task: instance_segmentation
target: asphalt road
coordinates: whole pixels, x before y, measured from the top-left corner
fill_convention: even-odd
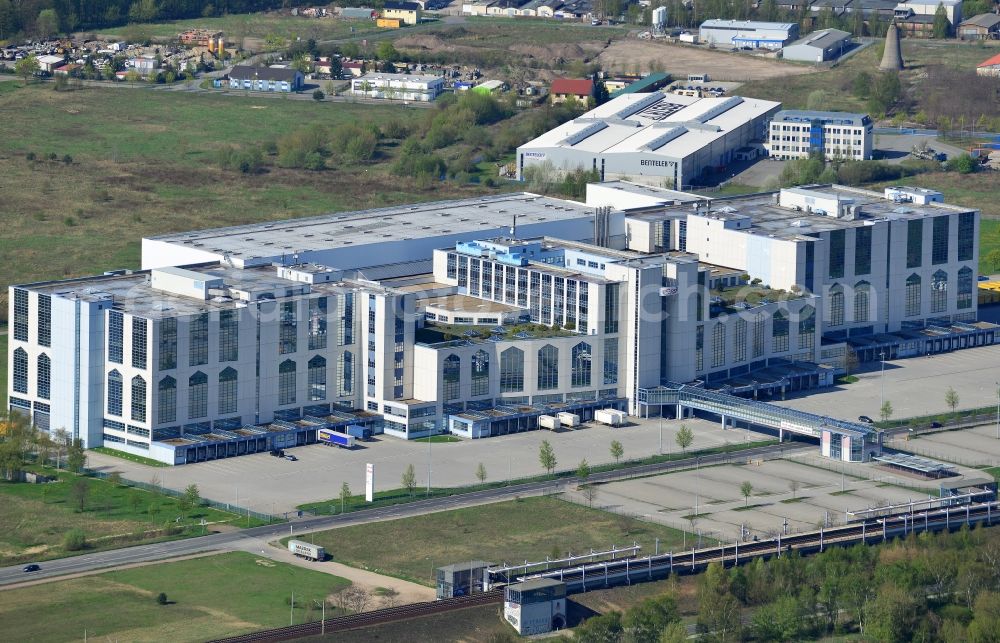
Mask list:
[[[561,492],[565,487],[577,484],[575,478],[522,484],[447,497],[425,500],[395,506],[358,511],[342,515],[311,518],[286,523],[161,543],[143,545],[41,562],[42,571],[24,574],[22,565],[0,568],[0,586],[38,579],[49,578],[131,564],[160,560],[207,551],[224,551],[247,548],[236,545],[247,540],[266,541],[286,536],[371,522],[408,517],[508,500],[518,496],[530,496]],[[744,450],[726,454],[716,454],[593,474],[590,478],[591,482],[607,482],[703,465],[718,464],[760,456],[794,451],[815,447],[801,443],[786,443]]]

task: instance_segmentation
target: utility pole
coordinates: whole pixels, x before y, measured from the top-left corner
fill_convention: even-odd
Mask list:
[[[996,391],[997,395],[997,439],[1000,440],[1000,382],[995,382]]]
[[[294,591],[291,592],[290,616],[290,626],[294,624]]]
[[[432,435],[429,435],[427,439],[428,441],[428,466],[427,489],[427,496],[429,497],[431,489],[432,461]]]
[[[880,352],[881,369],[880,382],[880,414],[882,408],[884,404],[884,378],[885,354],[884,349]]]

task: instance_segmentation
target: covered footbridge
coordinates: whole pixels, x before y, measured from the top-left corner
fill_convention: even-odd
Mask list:
[[[651,406],[662,414],[666,408],[674,407],[677,418],[684,417],[686,409],[719,416],[724,428],[738,421],[760,427],[776,430],[782,440],[786,432],[818,439],[820,443],[822,456],[838,460],[861,462],[881,453],[882,435],[875,427],[864,423],[850,422],[708,390],[694,386],[678,384],[670,384],[652,388],[639,388],[638,401],[640,408],[644,407],[647,417]]]

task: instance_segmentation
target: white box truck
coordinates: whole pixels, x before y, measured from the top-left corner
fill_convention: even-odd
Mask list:
[[[324,561],[326,556],[325,549],[321,546],[314,545],[304,541],[292,539],[288,541],[288,549],[294,555],[314,561]]]
[[[554,416],[548,415],[540,415],[538,418],[538,424],[539,428],[543,428],[551,430],[555,430],[561,427],[560,419]]]
[[[595,412],[594,418],[597,422],[614,427],[618,427],[625,424],[625,413],[614,409],[600,409]]]
[[[578,427],[580,424],[580,419],[579,415],[567,412],[561,412],[557,414],[558,419],[562,425],[569,427]]]

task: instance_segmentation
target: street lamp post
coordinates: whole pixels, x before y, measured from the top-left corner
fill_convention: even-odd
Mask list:
[[[880,407],[879,412],[881,413],[882,408],[884,405],[884,378],[885,354],[884,349],[880,352],[881,369],[880,384]]]
[[[1000,440],[1000,382],[995,382],[995,386],[997,395],[997,439]]]
[[[663,427],[663,416],[662,405],[659,420],[659,440],[658,455],[662,455],[663,451],[663,433],[662,435]]]

